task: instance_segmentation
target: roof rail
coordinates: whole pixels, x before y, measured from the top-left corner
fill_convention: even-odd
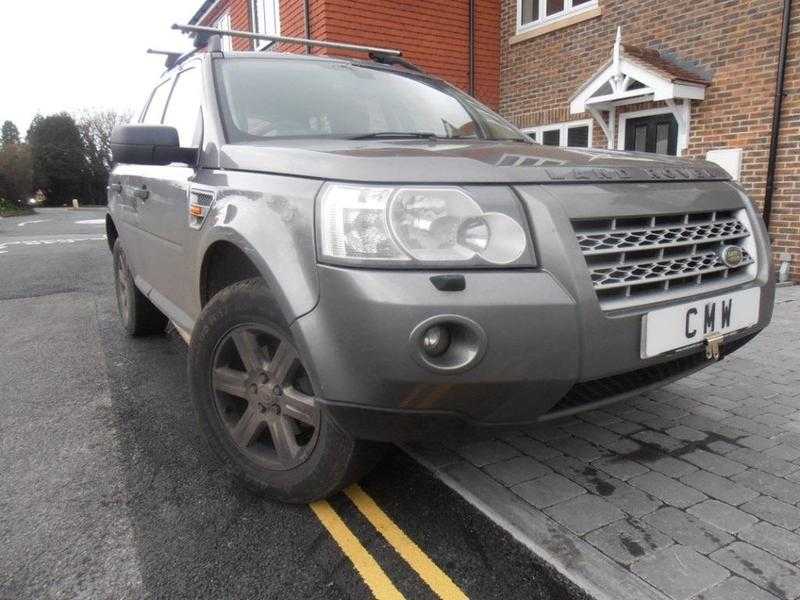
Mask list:
[[[370,53],[382,57],[401,57],[403,53],[399,50],[365,46],[345,43],[280,36],[276,36],[243,31],[227,30],[201,26],[180,24],[172,24],[172,29],[179,30],[185,33],[192,33],[210,35],[226,36],[285,43],[347,50]]]

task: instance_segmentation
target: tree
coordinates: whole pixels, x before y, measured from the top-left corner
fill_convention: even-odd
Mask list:
[[[89,202],[99,204],[105,203],[106,197],[106,188],[110,171],[112,166],[111,145],[110,141],[112,132],[115,126],[130,122],[130,114],[117,112],[112,110],[102,111],[83,111],[78,118],[78,128],[81,136],[85,162],[85,171],[83,197]]]
[[[28,198],[32,190],[32,163],[30,147],[26,144],[4,144],[0,150],[0,199],[4,199],[18,205],[23,205]]]
[[[33,186],[44,190],[49,203],[59,205],[68,202],[79,195],[83,188],[83,179],[86,170],[82,136],[73,117],[67,113],[64,112],[46,117],[37,114],[29,128],[27,140],[31,148],[33,172]]]
[[[19,144],[20,142],[19,130],[13,122],[7,120],[3,123],[0,135],[0,142],[4,148],[11,145]]]

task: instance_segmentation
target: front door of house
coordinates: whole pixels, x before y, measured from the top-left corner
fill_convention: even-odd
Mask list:
[[[630,151],[646,152],[673,155],[677,155],[678,125],[674,115],[667,113],[650,116],[628,119],[625,128],[625,150]]]

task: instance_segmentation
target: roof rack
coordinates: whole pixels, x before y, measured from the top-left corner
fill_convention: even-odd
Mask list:
[[[148,54],[158,55],[162,55],[166,56],[165,65],[165,69],[170,69],[180,62],[185,53],[177,51],[171,51],[159,50],[150,48],[145,52]]]
[[[285,43],[338,49],[365,52],[371,55],[373,59],[382,62],[392,63],[377,58],[385,59],[391,57],[398,58],[403,55],[400,50],[343,43],[282,36],[277,36],[243,31],[229,30],[193,25],[177,24],[172,24],[172,29],[179,30],[185,33],[203,34],[207,36],[226,36]]]

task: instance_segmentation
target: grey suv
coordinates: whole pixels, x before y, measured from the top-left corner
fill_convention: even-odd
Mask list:
[[[114,258],[117,298],[124,326],[132,336],[163,331],[169,320],[189,343],[188,375],[201,428],[228,469],[257,490],[284,501],[303,502],[327,496],[362,475],[377,459],[382,443],[468,426],[522,426],[596,408],[700,369],[751,339],[771,318],[774,291],[768,240],[761,219],[744,193],[717,165],[663,156],[541,146],[475,100],[443,82],[401,64],[273,53],[211,51],[186,57],[163,75],[136,124],[117,128],[112,139],[116,164],[109,185],[107,231]]]

